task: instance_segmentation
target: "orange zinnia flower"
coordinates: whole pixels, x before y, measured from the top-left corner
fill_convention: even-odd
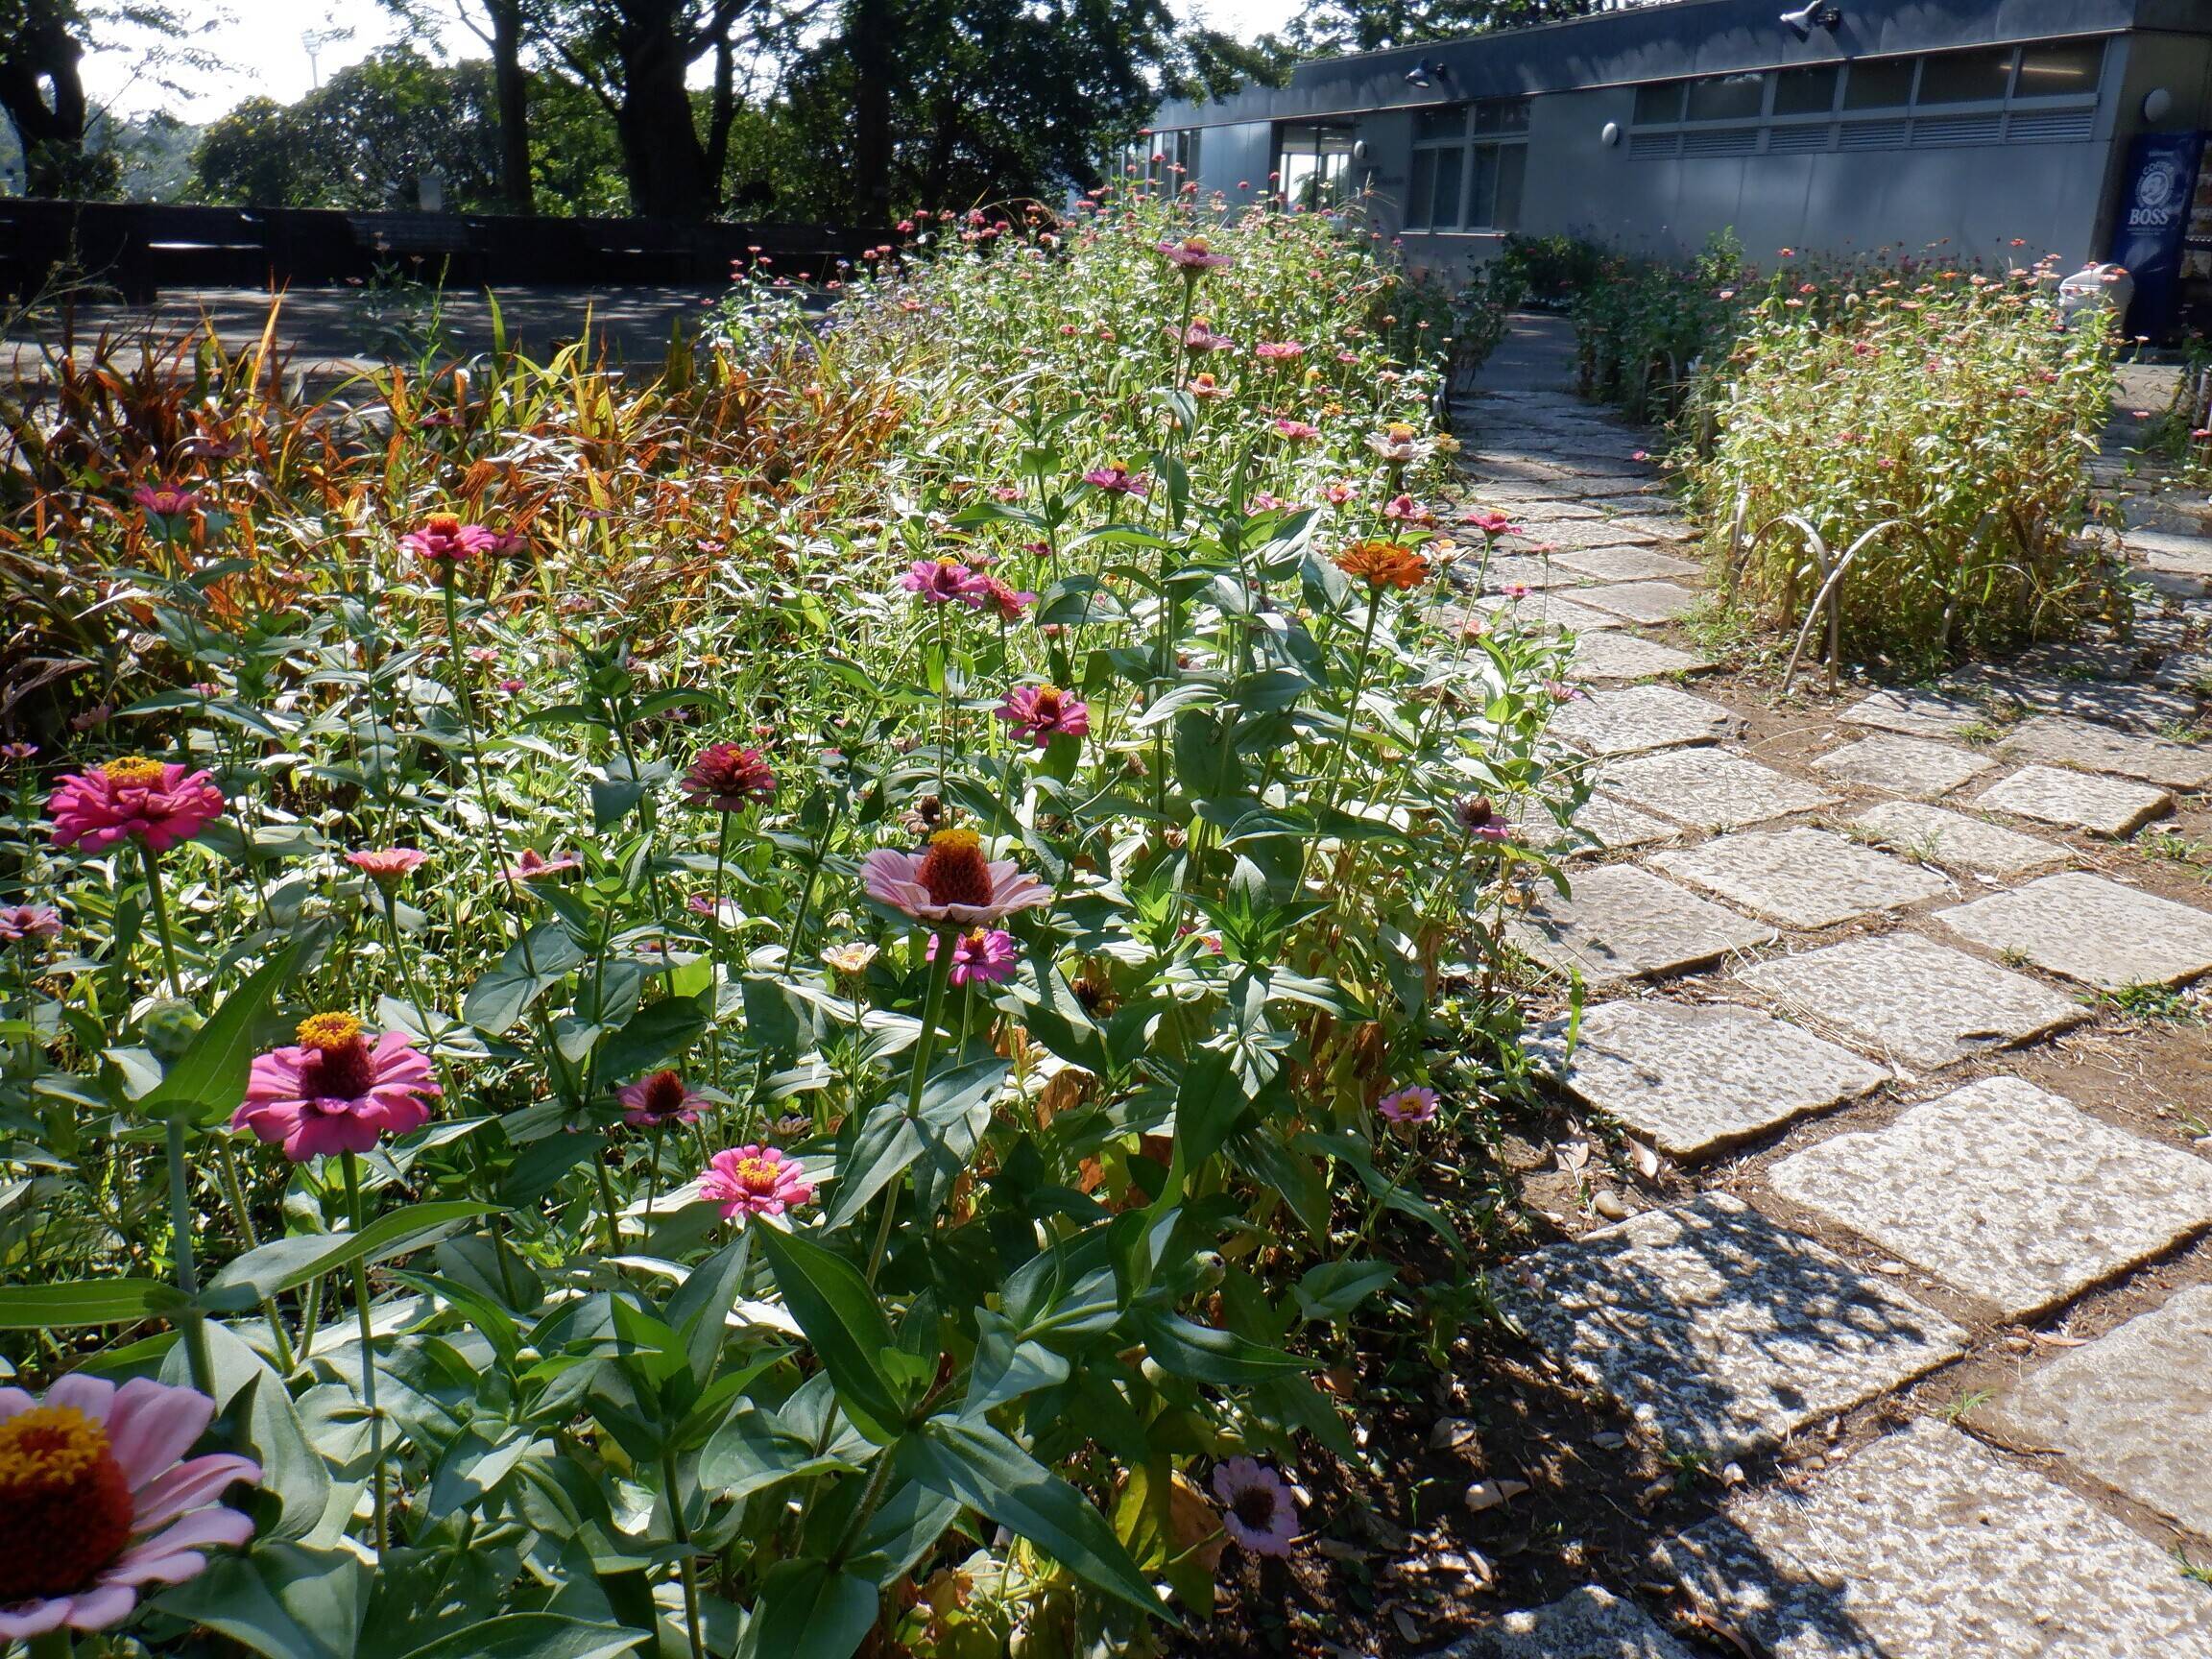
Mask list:
[[[1429,562],[1421,552],[1394,541],[1379,539],[1359,541],[1337,556],[1335,563],[1346,574],[1364,581],[1377,589],[1387,587],[1407,590],[1421,584],[1429,574]]]

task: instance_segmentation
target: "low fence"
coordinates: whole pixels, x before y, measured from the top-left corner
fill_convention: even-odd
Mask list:
[[[148,301],[160,288],[318,286],[370,278],[382,269],[466,285],[537,286],[726,281],[733,264],[760,256],[796,280],[819,281],[890,237],[888,231],[829,225],[786,225],[460,214],[355,213],[316,209],[254,209],[0,199],[0,292],[26,298],[61,273],[112,288],[133,302]]]

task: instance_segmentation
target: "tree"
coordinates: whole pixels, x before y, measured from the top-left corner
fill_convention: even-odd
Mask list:
[[[0,103],[24,152],[27,193],[33,196],[94,198],[115,194],[123,160],[112,147],[87,143],[98,112],[86,97],[79,65],[93,47],[131,49],[137,60],[132,79],[178,91],[172,72],[180,67],[206,71],[217,61],[188,42],[210,23],[190,24],[161,0],[0,0]]]
[[[502,204],[509,212],[523,214],[535,211],[531,138],[532,77],[523,60],[523,49],[535,24],[527,0],[448,0],[452,12],[489,50],[498,123]],[[443,12],[445,0],[382,0],[387,9],[405,21],[414,36],[434,36],[433,17]]]
[[[1310,58],[1377,50],[1497,30],[1571,19],[1612,8],[1605,0],[1319,0],[1302,12],[1290,30],[1290,40],[1302,56]]]

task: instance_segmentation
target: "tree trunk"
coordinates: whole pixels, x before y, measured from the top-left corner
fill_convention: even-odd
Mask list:
[[[534,192],[529,145],[529,80],[519,60],[523,31],[522,0],[486,0],[493,26],[492,50],[499,126],[502,195],[511,213],[528,214],[534,211]]]
[[[25,156],[27,196],[61,197],[80,193],[87,108],[78,66],[84,48],[69,35],[61,12],[35,7],[33,19],[12,38],[0,43],[0,105],[13,125]]]
[[[854,134],[852,209],[857,223],[874,226],[890,223],[891,126],[893,95],[891,81],[895,49],[891,0],[850,0],[845,44],[854,84]]]
[[[669,0],[625,0],[617,44],[623,71],[622,99],[616,123],[634,211],[641,215],[695,220],[709,217],[715,206],[715,183],[695,128],[685,80],[688,60],[678,27],[677,6]]]

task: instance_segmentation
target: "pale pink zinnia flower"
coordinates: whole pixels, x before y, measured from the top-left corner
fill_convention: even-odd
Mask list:
[[[692,1123],[712,1104],[705,1097],[691,1091],[677,1070],[663,1068],[617,1090],[617,1101],[626,1109],[624,1122],[636,1127],[658,1128],[672,1122]]]
[[[692,805],[729,813],[744,810],[749,805],[770,799],[778,786],[776,779],[761,751],[723,742],[699,752],[680,783]]]
[[[902,587],[932,605],[958,601],[973,610],[981,610],[985,597],[982,575],[962,562],[950,556],[936,559],[914,561],[901,580]]]
[[[346,855],[347,861],[369,876],[382,891],[389,894],[419,867],[427,861],[428,855],[421,851],[407,848],[353,851]]]
[[[1299,1526],[1295,1497],[1277,1471],[1247,1456],[1236,1456],[1214,1467],[1210,1484],[1223,1508],[1222,1525],[1230,1539],[1256,1555],[1288,1556]]]
[[[1014,976],[1020,953],[1014,937],[1003,930],[976,928],[954,936],[949,979],[954,985],[1005,982]],[[934,933],[928,941],[926,959],[932,963],[937,959],[939,939]]]
[[[1476,528],[1492,537],[1518,534],[1517,528],[1505,515],[1475,509],[1461,515],[1458,521]]]
[[[1424,1086],[1409,1086],[1384,1095],[1377,1103],[1377,1110],[1381,1116],[1395,1123],[1424,1123],[1433,1120],[1437,1113],[1438,1097],[1434,1089]]]
[[[778,1148],[751,1144],[713,1155],[700,1186],[701,1197],[721,1204],[725,1220],[758,1214],[782,1215],[788,1209],[810,1202],[815,1189],[805,1180],[803,1167]]]
[[[27,904],[0,908],[0,943],[15,944],[31,939],[55,937],[60,932],[62,925],[60,913],[50,906]]]
[[[1305,354],[1306,349],[1302,344],[1291,342],[1261,342],[1254,347],[1253,355],[1260,360],[1274,363],[1292,362]]]
[[[1184,272],[1187,276],[1194,280],[1202,271],[1231,266],[1234,262],[1233,256],[1214,252],[1206,238],[1191,235],[1179,242],[1163,240],[1155,244],[1157,252]]]
[[[926,851],[914,854],[880,848],[866,854],[860,869],[868,896],[919,921],[963,927],[997,924],[1015,911],[1048,902],[1051,891],[1040,880],[1020,871],[1011,860],[986,861],[976,833],[960,828],[937,830]]]
[[[1306,421],[1288,418],[1279,418],[1272,422],[1272,429],[1279,435],[1291,441],[1308,441],[1316,439],[1321,435],[1318,427]]]
[[[125,841],[137,840],[156,854],[195,836],[223,810],[223,798],[205,770],[188,771],[185,766],[133,756],[60,780],[48,804],[57,846],[82,845],[89,853]]]
[[[0,1387],[0,1642],[26,1642],[59,1630],[95,1631],[116,1624],[132,1611],[144,1585],[182,1583],[205,1569],[209,1548],[244,1546],[255,1529],[250,1517],[215,1502],[233,1483],[258,1484],[263,1472],[255,1461],[229,1453],[182,1457],[213,1417],[216,1404],[203,1392],[141,1378],[118,1384],[79,1372],[60,1378],[38,1399],[19,1387]]]
[[[1080,737],[1089,732],[1088,706],[1054,685],[1044,685],[1014,686],[995,713],[1016,730],[1024,733],[1040,748],[1046,747],[1055,733]]]
[[[524,882],[550,878],[583,867],[580,854],[556,853],[551,858],[532,849],[525,849],[519,855],[517,863],[503,871],[505,878],[513,881]]]
[[[245,1099],[230,1120],[232,1129],[250,1129],[265,1143],[281,1143],[286,1157],[296,1163],[335,1152],[368,1152],[383,1133],[403,1134],[421,1126],[431,1116],[427,1098],[442,1094],[429,1062],[401,1032],[386,1032],[373,1044],[359,1022],[348,1014],[325,1013],[303,1020],[297,1028],[298,1046],[277,1048],[252,1060]]]
[[[1193,320],[1179,337],[1184,349],[1195,355],[1233,348],[1235,342],[1225,335],[1214,332],[1206,319],[1201,318]],[[1176,330],[1171,327],[1167,330],[1170,340],[1178,338]]]
[[[495,533],[483,526],[464,523],[455,514],[432,514],[421,528],[401,537],[401,546],[428,564],[448,567],[493,551],[500,540]]]

